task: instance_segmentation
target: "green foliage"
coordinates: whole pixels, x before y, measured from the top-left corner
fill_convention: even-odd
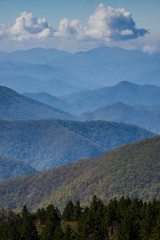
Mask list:
[[[64,215],[61,216],[59,210],[51,203],[47,208],[40,211],[40,209],[35,213],[30,213],[25,205],[23,208],[21,214],[22,215],[17,214],[0,223],[0,240],[73,240],[137,240],[141,240],[145,239],[154,240],[159,240],[160,232],[159,228],[160,226],[160,201],[155,199],[151,202],[144,202],[138,198],[131,200],[131,199],[122,197],[118,200],[116,199],[112,200],[106,205],[98,198],[94,194],[89,206],[82,208],[80,202],[73,204],[72,202],[68,202],[64,209],[66,209],[73,205],[73,210],[78,203],[81,209],[81,215],[78,220],[74,221],[69,220],[64,220]],[[42,211],[45,218],[42,220]],[[39,228],[39,222],[41,223]]]
[[[144,200],[151,200],[155,197],[159,198],[160,179],[159,175],[160,163],[160,136],[154,138],[143,140],[139,142],[126,145],[110,152],[105,153],[99,157],[82,160],[68,165],[64,165],[41,173],[8,180],[0,183],[0,206],[4,208],[15,209],[20,210],[26,203],[29,209],[36,209],[40,207],[46,207],[49,203],[54,202],[60,209],[64,208],[69,200],[75,203],[78,199],[85,205],[89,203],[93,193],[99,196],[106,203],[111,198],[113,199],[111,203],[112,207],[110,209],[112,218],[114,215],[116,204],[115,197],[119,198],[123,195],[133,198],[138,197]],[[129,204],[129,200],[125,200],[121,199],[121,205],[124,207]],[[121,216],[121,211],[119,214],[119,219]],[[112,221],[109,217],[108,222]]]
[[[62,217],[65,221],[69,221],[73,220],[74,214],[74,205],[72,201],[69,201],[64,209],[62,216]]]
[[[56,229],[60,223],[60,213],[58,209],[54,207],[55,206],[51,204],[51,205],[48,206],[46,210],[45,217],[44,225],[42,229],[42,231],[40,235],[40,238],[43,240],[52,240]]]

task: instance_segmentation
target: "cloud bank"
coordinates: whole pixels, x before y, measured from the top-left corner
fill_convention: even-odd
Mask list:
[[[95,47],[105,45],[122,45],[123,42],[127,42],[138,39],[144,36],[149,32],[143,28],[140,29],[136,27],[136,24],[133,19],[130,12],[127,11],[123,8],[117,8],[107,7],[101,3],[89,18],[87,23],[84,27],[81,23],[79,19],[70,20],[66,18],[61,19],[60,23],[56,30],[51,26],[50,26],[45,18],[37,18],[32,15],[32,13],[22,12],[19,17],[17,17],[14,24],[7,26],[3,24],[0,24],[0,45],[4,41],[11,42],[22,46],[27,44],[33,45],[31,44],[37,43],[37,46],[46,45],[46,47],[55,47],[63,49],[71,50],[71,48],[76,50]]]

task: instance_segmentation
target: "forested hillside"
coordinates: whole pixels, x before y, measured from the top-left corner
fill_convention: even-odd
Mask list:
[[[28,163],[33,167],[39,170],[46,169],[66,163],[73,162],[81,158],[96,156],[105,151],[107,151],[130,142],[134,142],[138,140],[155,136],[153,133],[139,127],[126,124],[101,121],[91,121],[81,122],[57,120],[31,120],[29,121],[0,121],[0,154],[4,156],[10,156],[18,158]]]
[[[17,209],[21,209],[25,203],[32,210],[37,208],[40,206],[46,206],[51,203],[53,203],[62,209],[69,200],[75,201],[80,200],[84,206],[89,203],[94,193],[98,196],[105,202],[109,201],[110,198],[119,197],[123,195],[132,199],[138,197],[144,200],[149,200],[160,197],[160,178],[159,174],[160,164],[160,136],[149,139],[145,139],[137,143],[128,144],[110,152],[106,152],[101,156],[93,158],[81,160],[75,163],[58,167],[38,174],[34,174],[29,176],[19,177],[0,183],[0,205],[2,208]]]
[[[8,179],[9,178],[13,178],[17,176],[22,176],[27,175],[38,172],[28,164],[18,159],[13,158],[9,157],[0,156],[0,180]]]

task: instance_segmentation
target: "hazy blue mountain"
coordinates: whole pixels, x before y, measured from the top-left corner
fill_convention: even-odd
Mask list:
[[[24,93],[23,95],[32,99],[36,100],[40,102],[42,102],[48,105],[50,105],[54,107],[58,107],[56,108],[66,111],[64,110],[69,109],[69,107],[65,101],[59,98],[44,92],[39,92],[41,93]]]
[[[116,103],[112,105],[107,105],[106,107],[100,108],[92,112],[86,112],[79,117],[80,120],[100,120],[111,121],[127,123],[134,124],[138,126],[140,126],[155,133],[160,134],[160,112],[155,112],[156,108],[147,107],[139,106],[131,106],[121,103]]]
[[[12,158],[13,157],[8,157],[0,156],[0,180],[8,179],[9,178],[13,178],[18,176],[22,176],[32,174],[38,172],[28,164],[18,159]]]
[[[66,112],[64,112],[58,109],[39,102],[21,95],[11,89],[6,87],[0,86],[0,119],[16,120],[19,119],[44,119],[48,118],[57,119],[57,118],[64,119],[73,119],[72,115]]]
[[[147,84],[160,86],[160,71],[158,68],[152,71],[147,71],[139,75],[141,76],[137,77],[136,82],[136,83]],[[134,82],[134,79],[132,79],[132,82]]]
[[[122,81],[130,81],[136,83],[143,84],[147,84],[147,83],[151,84],[156,83],[156,81],[158,85],[159,79],[159,74],[154,76],[154,82],[152,83],[152,72],[159,71],[160,60],[160,56],[158,54],[150,56],[146,53],[136,50],[127,50],[116,47],[102,47],[94,49],[87,52],[79,52],[73,55],[66,57],[64,61],[57,61],[57,67],[59,63],[59,65],[63,66],[63,69],[67,69],[67,71],[72,71],[72,75],[79,79],[82,79],[86,81],[89,81],[97,86],[112,86]],[[144,77],[146,74],[151,76],[151,78],[148,77],[146,81]]]
[[[160,60],[160,54],[155,54],[151,55],[137,50],[127,50],[116,47],[101,47],[85,52],[79,52],[74,54],[70,54],[63,51],[62,52],[54,49],[33,49],[25,51],[20,51],[12,53],[0,53],[0,60],[1,64],[0,69],[0,74],[6,74],[9,72],[13,75],[23,75],[43,80],[58,79],[76,88],[94,89],[107,86],[112,86],[122,81],[128,81],[140,84],[153,84],[160,85],[160,74],[159,70]],[[6,66],[8,62],[14,66]],[[75,88],[74,92],[78,90]],[[50,92],[46,93],[55,94]]]
[[[104,106],[120,102],[130,105],[139,105],[150,106],[154,105],[156,106],[160,105],[160,87],[159,87],[152,85],[143,85],[143,86],[132,83],[125,81],[124,81],[112,87],[107,87],[95,90],[90,91],[86,91],[78,93],[65,96],[62,99],[66,101],[70,106],[70,110],[71,112],[76,114],[81,113],[87,111],[92,111]]]
[[[152,133],[139,127],[121,123],[117,123],[101,121],[95,121],[81,122],[57,120],[36,120],[30,121],[0,121],[0,154],[4,156],[12,156],[23,160],[28,163],[33,167],[39,170],[46,169],[66,163],[73,162],[81,158],[95,156],[105,151],[107,151],[130,142],[134,142],[144,138],[156,136]]]
[[[8,61],[18,63],[22,63],[22,62],[26,63],[39,64],[52,64],[58,59],[60,59],[68,56],[71,55],[70,53],[65,51],[53,49],[35,48],[27,50],[19,50],[14,52],[8,53],[0,52],[0,61]]]

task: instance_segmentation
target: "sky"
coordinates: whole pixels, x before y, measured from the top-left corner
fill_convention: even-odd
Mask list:
[[[138,49],[147,52],[152,53],[160,51],[160,0],[100,0],[80,0],[82,1],[74,0],[31,0],[23,1],[25,0],[0,0],[0,51],[13,51],[19,49],[27,49],[35,47],[54,48],[65,50],[73,52],[90,49],[101,46],[116,46],[128,49]]]

